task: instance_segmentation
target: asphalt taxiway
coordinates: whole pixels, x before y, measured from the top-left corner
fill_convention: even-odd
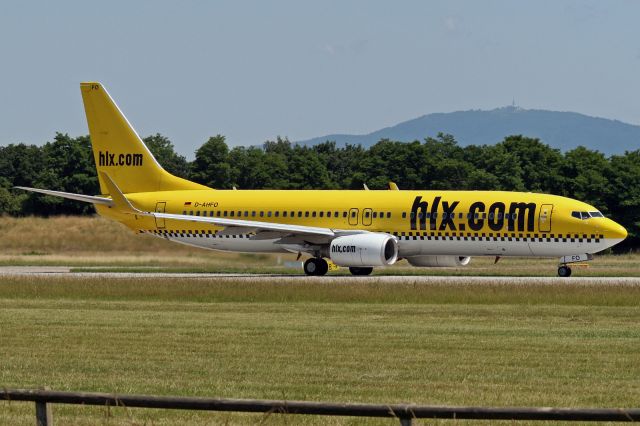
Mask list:
[[[640,285],[640,277],[597,277],[575,276],[568,278],[553,277],[513,276],[457,276],[435,275],[374,275],[370,276],[328,275],[320,277],[308,277],[301,273],[297,275],[232,273],[178,273],[156,272],[92,272],[88,271],[74,272],[72,267],[64,266],[5,266],[0,268],[0,276],[26,276],[46,278],[53,277],[98,278],[110,279],[127,278],[165,279],[178,278],[217,280],[229,280],[267,282],[289,282],[320,281],[329,283],[334,282],[355,282],[416,283],[461,283],[522,284],[568,283]]]

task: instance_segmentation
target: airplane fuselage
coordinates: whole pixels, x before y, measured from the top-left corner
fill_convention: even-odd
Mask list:
[[[194,190],[127,194],[128,199],[141,210],[185,215],[237,219],[321,227],[344,230],[360,230],[390,234],[398,238],[399,257],[427,255],[494,256],[561,256],[578,253],[597,253],[621,241],[626,231],[616,223],[604,217],[592,206],[569,198],[545,194],[495,191],[357,191],[209,190]],[[282,242],[282,236],[257,235],[246,229],[224,229],[208,224],[118,214],[103,206],[97,206],[102,215],[114,216],[135,231],[150,234],[170,240],[209,249],[251,252],[276,252],[293,251],[300,241]],[[315,238],[309,235],[305,241],[312,244]]]

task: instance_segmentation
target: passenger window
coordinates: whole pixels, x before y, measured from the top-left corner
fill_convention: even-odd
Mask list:
[[[267,217],[271,217],[272,216],[272,212],[270,211],[267,212]]]
[[[324,212],[322,211],[319,212],[319,217],[323,217],[324,216]]]
[[[334,212],[334,217],[338,218],[339,216],[339,212],[337,211]]]
[[[187,215],[187,211],[183,211],[182,213],[183,215]]]
[[[365,218],[369,218],[370,214],[369,211],[366,211],[365,214]]]
[[[279,217],[279,213],[281,213],[279,211],[275,211],[275,217]]]
[[[377,212],[373,212],[372,216],[374,219],[377,218]]]
[[[387,212],[387,218],[391,218],[391,212]]]
[[[230,212],[230,217],[234,217],[235,212],[233,211]]]
[[[343,212],[343,218],[346,218],[347,216],[347,212],[345,212],[347,211]]]
[[[352,218],[356,216],[356,212],[354,210],[353,212],[352,210],[351,215]]]
[[[283,211],[283,217],[287,217],[287,211]]]
[[[189,215],[193,215],[194,213],[195,212],[191,211],[190,210]]]
[[[305,211],[305,217],[309,217],[309,211]]]
[[[217,211],[216,214],[217,217],[220,217],[221,215],[221,211]]]
[[[251,216],[254,217],[256,216],[256,212],[254,211],[252,211]]]
[[[264,217],[264,211],[260,211],[259,214],[260,217]]]
[[[302,211],[298,211],[298,217],[302,217]]]
[[[316,213],[314,210],[312,213],[312,217],[316,217]]]

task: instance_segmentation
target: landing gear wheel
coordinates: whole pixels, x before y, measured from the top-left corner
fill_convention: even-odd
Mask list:
[[[558,268],[558,276],[561,277],[570,277],[572,272],[571,268],[569,266],[563,265]]]
[[[318,276],[325,275],[328,271],[328,263],[324,259],[320,258],[310,258],[305,261],[304,266],[304,271],[306,275],[311,276]]]
[[[369,275],[372,273],[373,269],[372,267],[349,267],[349,270],[352,275],[357,276],[364,276]]]

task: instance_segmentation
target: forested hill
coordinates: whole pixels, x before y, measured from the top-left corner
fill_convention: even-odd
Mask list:
[[[408,142],[423,139],[428,136],[434,136],[441,132],[453,135],[461,146],[474,145],[495,144],[499,142],[507,135],[519,134],[540,139],[552,147],[565,151],[581,146],[608,154],[619,154],[640,148],[640,126],[633,125],[614,120],[593,117],[571,112],[561,112],[542,110],[529,110],[516,107],[506,107],[487,111],[476,110],[430,114],[364,135],[337,134],[324,136],[297,142],[312,145],[330,140],[336,142],[339,147],[348,144],[360,144],[365,147],[370,147],[382,139]]]

